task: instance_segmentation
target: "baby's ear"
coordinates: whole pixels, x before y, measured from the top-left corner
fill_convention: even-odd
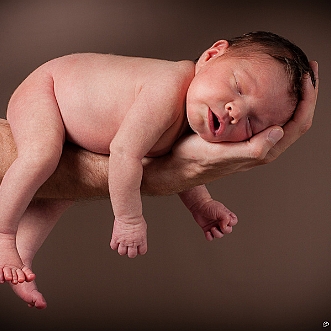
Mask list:
[[[229,44],[227,40],[220,40],[216,42],[201,55],[196,64],[196,73],[210,60],[224,54],[226,50],[229,46]]]

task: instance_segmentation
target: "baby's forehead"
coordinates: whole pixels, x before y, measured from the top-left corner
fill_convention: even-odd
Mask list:
[[[277,79],[283,80],[281,81],[289,87],[290,81],[289,75],[286,69],[282,63],[271,56],[265,53],[259,53],[255,52],[251,54],[243,54],[235,52],[229,52],[219,57],[217,62],[221,64],[223,60],[227,61],[226,67],[228,67],[229,71],[233,71],[239,74],[241,73],[245,76],[254,78],[260,76],[265,78],[277,76]],[[221,67],[223,72],[225,66]],[[218,70],[216,65],[215,70]]]
[[[266,53],[262,52],[242,53],[232,52],[234,53],[230,53],[230,58],[235,62],[239,64],[246,65],[250,64],[262,66],[268,68],[283,68],[283,66],[280,62],[270,55]],[[283,73],[286,74],[285,70],[283,70]]]
[[[252,56],[242,57],[235,56],[231,57],[231,62],[228,68],[235,72],[234,73],[238,75],[238,78],[243,79],[249,83],[256,85],[263,89],[266,85],[281,92],[285,96],[289,90],[290,84],[290,80],[288,74],[285,69],[283,65],[278,61],[265,53],[265,56],[257,54]]]

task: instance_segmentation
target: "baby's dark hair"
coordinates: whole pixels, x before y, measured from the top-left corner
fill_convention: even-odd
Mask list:
[[[237,54],[247,55],[248,52],[258,52],[270,55],[272,57],[283,64],[286,72],[288,74],[290,85],[290,94],[295,98],[296,102],[302,99],[303,81],[303,77],[308,73],[315,88],[316,83],[314,73],[309,64],[308,58],[300,48],[288,40],[274,33],[262,31],[258,31],[256,32],[251,32],[235,38],[228,40],[229,44],[228,52],[234,51]]]

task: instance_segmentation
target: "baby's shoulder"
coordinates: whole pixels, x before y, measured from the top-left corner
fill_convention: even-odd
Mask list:
[[[42,65],[41,67],[46,67],[55,70],[66,68],[71,68],[82,67],[88,69],[106,65],[109,65],[117,56],[109,54],[93,53],[74,53],[72,54],[64,55],[50,60]]]
[[[158,59],[124,56],[111,54],[93,53],[75,53],[55,58],[41,65],[40,68],[46,68],[55,71],[66,69],[74,70],[76,68],[86,71],[101,71],[106,72],[111,71],[115,73],[118,72],[125,76],[127,74],[132,78],[139,78],[147,80],[156,79],[160,78],[170,80],[192,80],[194,73],[194,64],[190,61],[179,61],[177,62]]]
[[[173,93],[177,92],[179,93],[187,90],[194,76],[194,64],[190,61],[180,61],[178,62],[162,60],[155,60],[145,67],[145,72],[142,76],[144,80],[144,85],[157,89],[166,93],[170,91]]]
[[[194,72],[194,64],[190,61],[180,61],[176,62],[172,61],[167,61],[165,60],[160,62],[159,66],[159,70],[156,71],[163,77],[161,78],[166,78],[180,82],[188,80],[189,81],[193,80]]]

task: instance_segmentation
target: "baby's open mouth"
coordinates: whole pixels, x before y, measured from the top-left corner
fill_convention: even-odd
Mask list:
[[[223,127],[221,122],[217,116],[214,112],[210,110],[209,113],[209,123],[210,129],[213,134],[213,135],[217,136],[221,134],[223,130]]]
[[[217,117],[214,113],[212,113],[213,121],[214,130],[217,131],[219,129],[220,125],[220,123]]]

